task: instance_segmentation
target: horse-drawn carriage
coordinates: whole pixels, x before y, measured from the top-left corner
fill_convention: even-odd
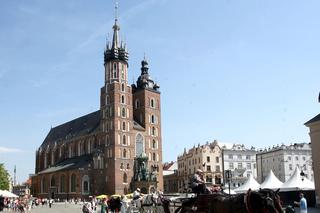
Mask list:
[[[174,198],[170,196],[159,193],[145,195],[138,200],[131,200],[126,203],[122,202],[122,205],[127,205],[124,211],[129,213],[134,212],[178,213],[190,213],[194,212],[201,213],[281,213],[283,212],[279,195],[278,196],[278,191],[274,191],[270,189],[261,189],[257,191],[248,190],[247,193],[232,195],[220,192],[209,194],[200,194],[188,197],[178,197]]]

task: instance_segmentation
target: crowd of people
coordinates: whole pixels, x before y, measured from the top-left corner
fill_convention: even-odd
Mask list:
[[[23,196],[25,197],[12,198],[8,198],[0,197],[0,211],[3,211],[5,208],[7,211],[18,212],[27,212],[25,213],[31,212],[31,209],[36,206],[43,206],[48,204],[51,208],[51,205],[53,201],[52,199],[45,199],[47,198],[41,199],[34,198],[31,196]]]

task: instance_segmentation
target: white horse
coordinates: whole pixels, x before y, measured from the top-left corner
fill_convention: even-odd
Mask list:
[[[139,212],[152,213],[159,213],[163,212],[163,210],[162,203],[160,198],[159,193],[154,193],[150,194],[146,194],[139,198],[131,201],[130,204],[128,201],[128,205],[129,205],[126,212],[129,213]]]

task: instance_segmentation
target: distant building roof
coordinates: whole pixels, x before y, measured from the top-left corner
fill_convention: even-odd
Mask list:
[[[319,114],[313,118],[305,123],[304,125],[308,125],[315,122],[320,121],[320,114]]]
[[[165,163],[163,166],[163,173],[164,177],[166,175],[174,174],[174,172],[178,169],[178,165],[176,161],[174,163],[173,161],[169,163]]]
[[[98,131],[100,122],[100,110],[96,111],[86,115],[65,123],[51,129],[41,146],[56,142],[64,141],[64,140],[72,138],[77,137]]]
[[[88,154],[90,155],[84,155],[71,158],[69,158],[61,162],[57,163],[57,164],[46,169],[38,173],[38,174],[49,173],[55,172],[68,169],[69,170],[82,168],[87,167],[92,160],[92,155]]]

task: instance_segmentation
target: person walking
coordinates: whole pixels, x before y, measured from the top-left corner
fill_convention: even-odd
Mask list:
[[[100,213],[107,213],[107,209],[108,207],[106,202],[106,198],[103,198],[102,202],[101,203],[101,209]]]
[[[300,209],[300,213],[307,213],[307,202],[306,198],[305,198],[303,193],[300,193],[300,200],[299,202],[295,202],[296,205],[299,205]]]

